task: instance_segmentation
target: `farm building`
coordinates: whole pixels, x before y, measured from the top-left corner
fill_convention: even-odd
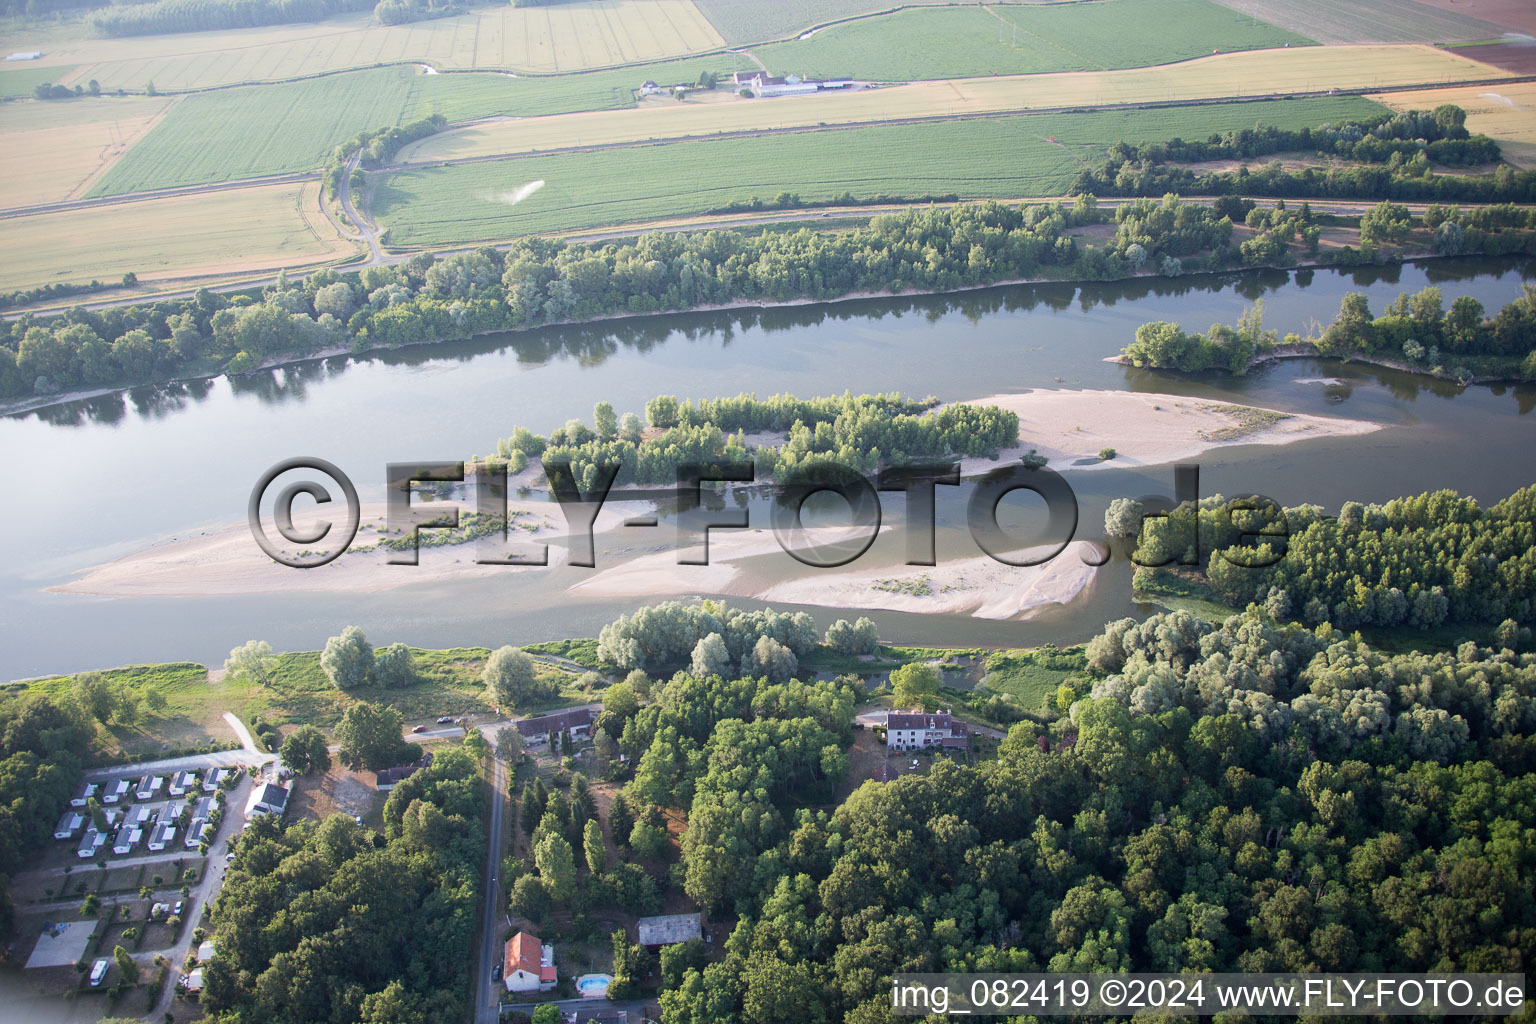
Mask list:
[[[701,914],[695,913],[640,918],[637,922],[638,943],[651,950],[701,937],[702,932]]]
[[[266,782],[255,787],[247,803],[245,813],[247,818],[268,814],[282,815],[286,808],[289,795],[288,789],[274,782]]]
[[[748,72],[735,72],[734,83],[737,89],[748,88],[757,96],[766,97],[813,94],[817,92],[847,89],[853,85],[852,78],[840,77],[825,79],[804,79],[796,75],[780,77],[759,70]]]
[[[652,80],[646,80],[641,85],[637,91],[641,97],[660,94],[664,91],[657,83]]]
[[[551,735],[566,732],[578,739],[588,736],[596,716],[592,708],[583,707],[520,720],[514,724],[527,744],[536,745],[547,743]]]
[[[85,817],[77,812],[70,811],[63,815],[56,826],[53,838],[62,840],[72,838],[84,825]]]
[[[542,943],[536,935],[520,931],[506,942],[504,953],[504,970],[503,981],[507,992],[523,992],[542,991],[554,988],[557,982],[557,970],[554,964],[554,946]]]
[[[408,764],[396,766],[391,768],[376,772],[376,788],[381,792],[389,792],[401,781],[409,777],[419,770],[431,765],[433,758],[432,753],[427,753],[418,761]]]

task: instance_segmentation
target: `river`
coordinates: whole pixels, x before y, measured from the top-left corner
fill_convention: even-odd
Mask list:
[[[1450,486],[1489,503],[1536,479],[1536,388],[1458,386],[1364,366],[1301,360],[1273,364],[1243,378],[1186,379],[1105,363],[1145,320],[1174,319],[1193,331],[1236,319],[1251,300],[1264,298],[1267,326],[1291,332],[1331,319],[1346,291],[1365,291],[1377,313],[1399,293],[1437,283],[1450,299],[1472,294],[1492,312],[1514,297],[1535,267],[1524,261],[1457,260],[1353,271],[1272,271],[1085,285],[1007,286],[949,296],[883,298],[813,306],[669,315],[547,329],[393,352],[311,361],[252,376],[139,389],[0,419],[0,438],[12,496],[0,547],[1,679],[151,661],[194,660],[217,666],[232,646],[256,637],[281,650],[316,648],[347,624],[360,624],[377,644],[399,640],[421,646],[518,643],[589,634],[636,602],[576,598],[565,589],[587,571],[567,566],[499,578],[416,584],[372,593],[265,595],[219,598],[105,598],[46,592],[79,571],[152,544],[240,521],[253,483],[271,464],[294,455],[316,455],[337,464],[356,481],[364,501],[381,500],[386,462],[461,459],[487,452],[519,423],[544,434],[573,416],[589,420],[598,399],[637,413],[657,393],[691,397],[896,391],[951,400],[1033,388],[1098,388],[1204,396],[1299,412],[1377,421],[1388,428],[1368,435],[1272,447],[1227,447],[1200,459],[1203,493],[1261,492],[1287,504],[1374,500]],[[886,639],[933,644],[1076,642],[1110,618],[1132,612],[1121,565],[1070,605],[1021,622],[891,613],[874,614]],[[1071,473],[1087,533],[1114,496],[1172,492],[1171,469]],[[977,554],[959,529],[964,499],[940,495],[940,558]],[[598,539],[598,565],[668,545],[658,535],[613,535]],[[783,574],[810,571],[783,557]],[[811,608],[823,626],[838,614]]]

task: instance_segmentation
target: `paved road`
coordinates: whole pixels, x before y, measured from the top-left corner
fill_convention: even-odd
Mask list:
[[[364,212],[360,212],[353,204],[351,196],[351,178],[353,173],[359,166],[362,153],[361,148],[350,157],[343,171],[339,185],[338,199],[341,207],[369,247],[370,255],[369,260],[362,266],[376,266],[385,263],[385,258],[379,243],[379,231],[377,226]]]
[[[499,875],[503,837],[503,816],[507,786],[506,767],[500,759],[493,759],[492,801],[485,877],[486,881],[481,922],[481,945],[475,977],[476,993],[475,1024],[497,1024],[500,1014],[499,1007],[500,983],[493,981],[492,971],[501,954],[500,931],[501,907]]]
[[[228,864],[224,857],[220,840],[238,835],[245,821],[244,808],[253,783],[253,776],[247,775],[234,790],[227,794],[223,819],[218,833],[210,844],[201,881],[192,892],[185,912],[181,938],[169,949],[149,952],[151,962],[155,953],[164,953],[171,965],[165,986],[155,1007],[143,1016],[146,1021],[159,1022],[170,1008],[176,996],[175,987],[182,974],[182,965],[191,947],[194,930],[209,902],[215,898],[222,885]]]
[[[273,760],[273,755],[241,749],[220,751],[159,760],[109,766],[87,770],[84,774],[85,780],[97,782],[110,779],[156,774],[185,770],[198,770],[214,767],[231,767],[236,765],[254,768]]]

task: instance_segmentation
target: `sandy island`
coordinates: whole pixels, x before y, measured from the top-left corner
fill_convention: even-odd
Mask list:
[[[111,596],[219,596],[287,592],[372,592],[410,584],[542,570],[540,566],[477,565],[480,541],[419,549],[417,566],[392,564],[387,560],[393,552],[373,546],[377,543],[385,509],[382,504],[363,504],[359,532],[351,551],[325,565],[305,570],[273,563],[258,547],[244,522],[201,535],[164,542],[86,570],[75,580],[47,589],[54,592]],[[515,523],[505,553],[537,555],[538,545],[547,544],[550,567],[567,562],[566,525],[557,503],[512,501],[507,508]],[[649,502],[611,500],[605,503],[592,527],[595,535],[619,528],[626,518],[651,514],[655,507]],[[525,524],[536,527],[532,532],[517,528]]]
[[[769,529],[714,531],[710,539],[710,566],[678,565],[672,524],[664,523],[648,553],[610,563],[567,589],[572,596],[646,599],[665,595],[708,594],[844,608],[968,614],[986,618],[1009,618],[1070,600],[1092,581],[1094,570],[1083,563],[1075,546],[1042,567],[1026,569],[1003,565],[983,556],[946,561],[931,569],[895,564],[873,566],[865,558],[837,571],[793,566],[794,579],[784,579],[786,555]],[[1165,464],[1228,445],[1281,445],[1309,439],[1361,435],[1380,429],[1376,423],[1280,412],[1197,398],[1112,391],[1038,391],[979,398],[968,404],[1000,406],[1020,414],[1020,443],[996,459],[965,459],[963,473],[978,476],[1034,448],[1059,472]],[[257,548],[244,522],[205,534],[166,542],[80,572],[79,577],[49,590],[104,596],[213,596],[304,591],[369,592],[407,585],[539,570],[535,568],[475,564],[479,542],[421,549],[418,566],[391,565],[386,550],[354,551],[321,568],[299,570],[273,563]],[[557,504],[536,501],[510,503],[518,524],[537,528],[513,530],[521,545],[548,543],[550,567],[567,562],[566,524]],[[614,531],[628,518],[653,513],[650,501],[624,501],[618,488],[597,518],[594,533]],[[367,505],[355,547],[375,543],[384,510],[382,505]],[[767,573],[754,573],[742,563],[760,556],[777,560]],[[531,465],[515,482],[532,483],[539,470]],[[1098,452],[1113,447],[1117,458],[1100,462]]]
[[[983,473],[1034,448],[1058,471],[1157,465],[1188,459],[1215,448],[1236,445],[1281,445],[1309,439],[1363,435],[1382,429],[1379,423],[1283,412],[1206,399],[1163,394],[1097,390],[1040,390],[980,398],[964,403],[979,406],[993,405],[1016,412],[1020,420],[1020,447],[1002,452],[997,462],[983,458],[964,460],[962,470],[966,475]],[[1101,462],[1098,453],[1108,447],[1116,451],[1115,459]]]

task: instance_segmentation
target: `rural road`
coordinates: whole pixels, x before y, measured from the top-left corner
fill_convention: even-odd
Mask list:
[[[365,213],[359,211],[354,205],[351,195],[351,179],[353,174],[359,167],[362,151],[358,151],[352,154],[343,170],[339,186],[338,196],[341,207],[354,226],[368,245],[370,252],[369,260],[361,266],[378,266],[387,261],[379,243],[379,228]]]
[[[500,992],[493,990],[492,970],[501,951],[498,940],[501,901],[498,878],[503,840],[503,818],[508,780],[505,764],[498,758],[492,758],[494,766],[491,797],[491,814],[488,836],[485,891],[481,919],[481,947],[478,959],[478,969],[474,972],[476,991],[474,1024],[498,1024]]]

